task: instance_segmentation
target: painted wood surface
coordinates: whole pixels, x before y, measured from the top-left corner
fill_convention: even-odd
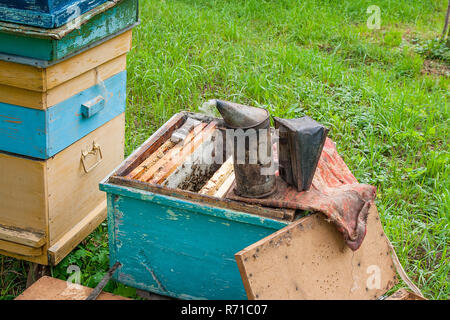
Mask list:
[[[47,161],[47,187],[49,195],[49,219],[49,244],[52,246],[101,203],[105,200],[105,194],[98,190],[98,182],[111,172],[123,160],[125,120],[125,115],[123,113],[100,127]],[[94,154],[90,154],[86,160],[89,167],[93,167],[98,162],[99,164],[86,174],[80,158],[84,157],[81,153],[92,151],[94,142],[100,146],[100,150]]]
[[[34,0],[0,0],[0,21],[6,21],[19,23],[44,28],[53,28],[58,27],[66,23],[71,21],[86,12],[107,1],[108,0],[42,0],[38,1]]]
[[[134,180],[131,177],[135,169],[142,174],[142,170],[138,167],[155,152],[159,152],[159,148],[171,137],[172,132],[183,125],[184,121],[190,117],[206,123],[212,121],[216,121],[220,128],[224,126],[223,120],[196,113],[186,112],[184,111],[176,114],[161,127],[127,158],[109,179],[112,183],[166,195],[176,197],[190,201],[199,201],[216,207],[220,207],[237,211],[250,213],[265,217],[268,217],[276,219],[292,221],[295,215],[292,209],[282,209],[258,206],[250,204],[204,195],[186,190],[176,189],[171,189],[157,184]],[[138,179],[143,179],[141,174]]]
[[[0,152],[0,220],[0,225],[28,230],[39,233],[47,234],[47,203],[47,194],[45,168],[45,162],[41,161],[34,161],[29,159]]]
[[[334,225],[328,222],[325,216],[317,213],[300,219],[283,229],[257,242],[237,253],[236,258],[249,299],[265,299],[269,300],[278,299],[306,299],[310,300],[335,299],[341,300],[358,299],[376,299],[383,295],[396,284],[397,278],[391,250],[380,220],[376,207],[372,205],[367,223],[367,234],[360,248],[355,251],[350,250],[346,245],[342,236]]]
[[[2,226],[0,224],[0,240],[2,240],[16,243],[35,248],[41,248],[45,243],[45,237],[43,233],[31,232],[27,230],[12,227]]]
[[[44,92],[34,91],[0,84],[0,102],[14,105],[18,105],[29,108],[44,109],[55,105],[111,77],[126,69],[126,53],[120,56],[104,63],[78,76],[63,83]]]
[[[98,14],[85,21],[79,21],[71,27],[72,29],[63,28],[59,31],[38,31],[34,29],[29,30],[16,26],[7,25],[5,26],[0,25],[0,52],[4,54],[32,59],[54,62],[65,58],[70,55],[81,51],[86,47],[92,44],[97,44],[116,35],[123,33],[138,22],[138,0],[123,0],[123,1],[103,12],[99,10]],[[111,3],[106,3],[105,6],[111,6]],[[28,63],[33,63],[32,60]]]
[[[32,262],[41,263],[46,260],[46,257],[42,257],[44,251],[43,247],[36,248],[8,241],[0,240],[0,254],[5,255],[10,255],[9,253],[13,253],[12,257],[19,258],[19,259],[24,258]]]
[[[76,95],[45,110],[39,110],[8,104],[0,103],[0,150],[41,159],[48,159],[81,138],[125,111],[126,99],[126,70]],[[83,107],[97,99],[102,99],[103,108],[94,114],[82,115]]]
[[[60,62],[47,68],[41,68],[10,62],[0,61],[0,84],[39,92],[45,92],[100,66],[110,61],[127,53],[131,47],[132,31],[130,30],[89,50],[83,52],[66,60]]]
[[[234,257],[235,253],[245,247],[287,225],[288,223],[241,212],[211,206],[123,186],[119,186],[103,182],[99,187],[108,193],[108,218],[111,265],[120,260],[122,264],[116,275],[116,279],[121,283],[145,290],[182,299],[246,299],[245,292]]]
[[[17,240],[10,238],[21,236],[10,234],[1,236],[0,243],[0,253],[17,258],[42,264],[57,263],[103,220],[105,216],[105,194],[98,190],[98,182],[116,167],[123,159],[124,133],[124,125],[125,117],[123,113],[113,119],[48,160],[39,160],[11,155],[0,151],[0,204],[0,223],[4,228],[25,230],[44,235],[46,242],[41,248],[35,248],[25,241],[30,241],[30,237]],[[82,162],[93,169],[86,172]],[[90,153],[96,145],[99,151]],[[52,250],[50,255],[49,246]]]
[[[80,243],[84,239],[103,221],[106,219],[106,200],[101,203],[79,222],[76,224],[48,249],[48,253],[49,263],[52,265],[56,265]]]

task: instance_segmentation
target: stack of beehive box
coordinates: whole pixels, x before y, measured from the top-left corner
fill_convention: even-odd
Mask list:
[[[124,127],[124,115],[126,100],[126,55],[131,47],[132,29],[138,22],[138,0],[40,0],[1,0],[0,6],[0,254],[6,255],[41,264],[57,264],[82,240],[106,218],[106,206],[105,195],[98,190],[98,182],[123,161]]]

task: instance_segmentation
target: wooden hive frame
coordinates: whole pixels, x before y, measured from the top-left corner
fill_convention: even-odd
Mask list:
[[[172,134],[176,129],[180,128],[188,117],[201,121],[209,123],[213,121],[217,123],[217,128],[226,128],[222,119],[216,118],[194,113],[184,111],[176,114],[153,134],[144,144],[125,160],[122,164],[105,182],[148,191],[164,195],[201,203],[205,205],[254,214],[264,217],[287,221],[293,221],[295,217],[295,211],[290,209],[278,209],[248,204],[211,195],[168,187],[152,181],[149,182],[137,180],[132,178],[135,173],[143,170],[145,163],[152,162],[156,156],[151,156],[161,148],[167,148],[167,141],[169,141]],[[222,188],[221,192],[224,193]]]

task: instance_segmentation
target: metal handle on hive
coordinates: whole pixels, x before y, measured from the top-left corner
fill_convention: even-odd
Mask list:
[[[88,173],[94,169],[103,159],[101,148],[99,144],[97,144],[94,140],[92,149],[89,151],[84,151],[82,150],[81,160],[85,173]],[[98,161],[90,167],[88,169],[86,166],[85,159],[90,155],[97,155],[98,152],[99,157]]]

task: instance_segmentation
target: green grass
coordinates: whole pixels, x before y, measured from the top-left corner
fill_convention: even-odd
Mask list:
[[[450,207],[449,198],[449,76],[423,73],[424,60],[433,59],[438,68],[449,69],[448,52],[441,46],[429,45],[441,33],[447,1],[406,1],[380,0],[375,3],[381,8],[381,30],[369,30],[366,25],[368,7],[373,1],[281,1],[243,0],[223,1],[141,1],[141,24],[134,32],[133,49],[128,58],[128,99],[126,131],[126,154],[130,153],[175,112],[187,109],[196,110],[209,98],[219,98],[267,108],[276,116],[293,117],[308,115],[331,128],[330,134],[343,158],[360,182],[377,186],[377,204],[386,233],[391,240],[407,273],[429,299],[449,299],[449,268],[447,248],[450,237],[449,218]],[[106,227],[102,226],[52,271],[55,277],[67,279],[66,267],[72,263],[81,266],[83,284],[94,286],[108,267]],[[12,299],[23,287],[24,263],[2,257],[0,268],[0,297]],[[132,295],[134,290],[112,283],[107,290]],[[18,270],[4,276],[5,270]]]

